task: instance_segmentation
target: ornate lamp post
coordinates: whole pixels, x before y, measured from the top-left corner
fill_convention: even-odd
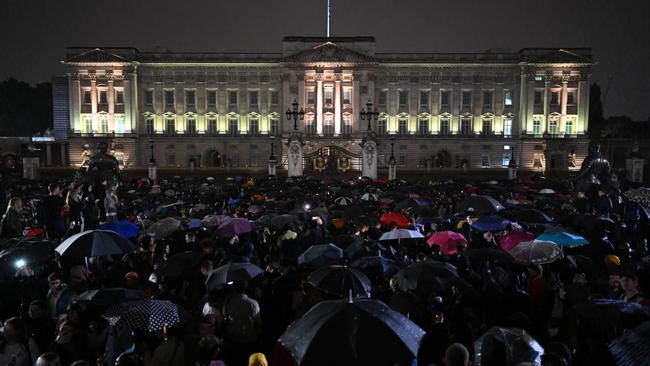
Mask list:
[[[512,149],[510,159],[508,165],[508,179],[513,181],[517,179],[517,164],[515,158],[515,154],[514,149]]]
[[[394,156],[394,143],[395,139],[391,137],[390,142],[391,140],[391,157],[390,155],[388,166],[389,164],[388,180],[396,180],[396,166],[397,166],[395,157]]]
[[[155,141],[152,139],[149,140],[150,145],[151,157],[149,161],[148,172],[148,177],[152,182],[156,183],[157,179],[157,164],[154,155],[154,145]]]
[[[270,143],[271,147],[271,151],[268,162],[268,173],[269,177],[275,177],[276,175],[276,158],[274,154],[274,142],[275,138],[276,137],[272,136],[270,137],[271,141]]]
[[[361,120],[368,120],[368,126],[367,131],[371,131],[371,123],[373,119],[378,121],[379,113],[378,111],[375,107],[373,111],[373,103],[369,100],[366,104],[366,109],[362,109],[360,113]]]
[[[305,112],[303,108],[298,109],[299,105],[296,99],[292,104],[292,109],[288,108],[286,112],[287,121],[288,120],[292,120],[293,118],[294,124],[294,131],[297,131],[297,121],[300,120],[304,120],[304,118]]]

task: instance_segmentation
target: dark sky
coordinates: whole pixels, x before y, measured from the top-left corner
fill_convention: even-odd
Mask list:
[[[628,115],[637,120],[650,118],[650,2],[645,0],[622,1],[602,0],[444,0],[333,0],[332,36],[371,35],[376,37],[378,52],[471,52],[494,48],[553,47],[592,47],[597,63],[593,71],[593,80],[603,87],[606,115]],[[326,0],[34,0],[2,0],[0,11],[0,79],[12,77],[34,83],[48,80],[61,70],[60,62],[67,46],[132,46],[143,49],[159,46],[179,51],[279,51],[281,38],[286,35],[325,35]]]

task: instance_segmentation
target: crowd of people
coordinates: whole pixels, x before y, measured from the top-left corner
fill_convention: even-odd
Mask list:
[[[320,181],[304,178],[288,181],[275,179],[170,177],[156,184],[146,179],[129,180],[114,188],[106,180],[94,187],[67,182],[17,182],[1,196],[7,207],[1,222],[0,366],[109,365],[252,365],[320,365],[318,354],[302,360],[284,334],[313,314],[318,303],[336,300],[352,304],[366,297],[385,304],[416,332],[418,344],[411,357],[397,361],[386,359],[386,365],[622,365],[628,351],[618,341],[650,320],[649,212],[642,202],[616,202],[604,192],[574,192],[569,182],[535,176],[513,181],[372,181],[364,179]],[[110,255],[74,256],[64,250],[87,231],[111,229],[130,244],[129,250]],[[149,307],[139,327],[125,319],[124,303]],[[346,273],[337,284],[314,281],[314,271],[341,269]],[[333,349],[321,359],[333,360],[340,351],[340,365],[367,365],[366,359],[346,360],[348,350]],[[302,336],[304,355],[324,341],[310,333]],[[355,334],[329,334],[354,348]],[[360,292],[344,276],[357,276],[366,289]],[[389,353],[377,333],[375,354]],[[548,235],[566,235],[568,243],[541,239]],[[110,245],[94,239],[83,243],[94,248]],[[428,270],[412,271],[418,265]],[[109,314],[122,311],[121,318]]]

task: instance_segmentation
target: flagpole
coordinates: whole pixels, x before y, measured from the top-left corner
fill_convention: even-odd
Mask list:
[[[331,0],[327,0],[327,38],[331,37],[330,36],[330,24],[331,6]]]

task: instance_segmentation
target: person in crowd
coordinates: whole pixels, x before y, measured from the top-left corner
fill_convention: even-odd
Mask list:
[[[39,350],[45,350],[53,340],[54,334],[54,326],[50,317],[48,317],[47,306],[45,302],[41,300],[35,300],[30,303],[28,311],[28,317],[26,320],[27,333],[36,343]]]
[[[82,186],[79,184],[75,184],[68,192],[66,197],[65,206],[67,207],[68,231],[67,236],[70,236],[79,232],[80,232],[83,226],[83,221],[82,209],[83,207],[81,193]]]
[[[0,342],[0,365],[25,366],[31,366],[36,362],[39,352],[36,342],[32,338],[28,337],[25,323],[19,317],[14,317],[5,321],[3,330],[2,339]]]
[[[4,238],[8,239],[22,236],[23,232],[23,224],[21,218],[23,207],[22,199],[18,197],[15,197],[10,199],[5,212],[0,222],[0,238]]]
[[[55,322],[59,320],[59,316],[65,313],[72,300],[72,293],[65,283],[64,283],[60,274],[53,271],[48,277],[49,290],[47,294],[47,301],[51,319]]]
[[[245,361],[245,357],[253,352],[257,346],[257,342],[262,331],[262,322],[259,304],[257,301],[249,297],[245,292],[248,286],[248,282],[239,280],[234,282],[232,293],[225,299],[222,312],[224,317],[224,355],[226,364],[243,364]]]
[[[67,232],[64,219],[63,220],[65,202],[63,198],[62,198],[60,185],[56,183],[51,183],[48,187],[49,194],[43,200],[43,206],[45,226],[48,237],[51,241],[58,242],[65,234]]]
[[[623,292],[620,296],[620,299],[627,302],[644,303],[644,298],[638,288],[638,276],[630,271],[621,274],[620,278],[620,282],[621,288]]]
[[[117,221],[117,214],[118,200],[115,191],[110,188],[106,190],[104,200],[105,218],[106,216],[105,222],[113,222]]]

